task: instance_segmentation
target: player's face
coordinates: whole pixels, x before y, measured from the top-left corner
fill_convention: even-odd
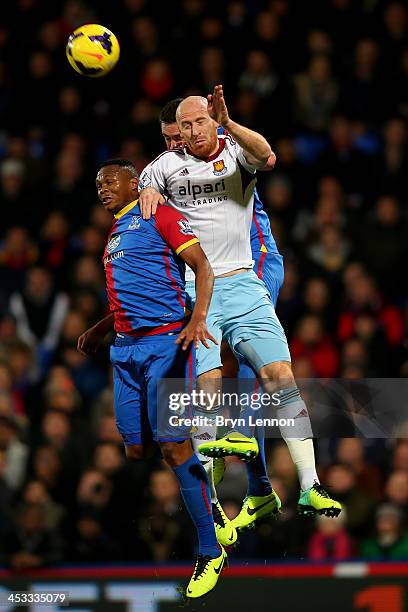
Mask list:
[[[217,125],[208,114],[207,109],[202,105],[193,105],[189,106],[185,104],[178,117],[178,124],[182,140],[186,143],[193,154],[201,158],[208,157],[216,151],[218,146],[217,129]]]
[[[134,200],[137,196],[137,190],[138,180],[131,176],[130,172],[126,169],[118,166],[106,166],[99,171],[96,178],[96,185],[99,198],[104,208],[113,214],[117,213],[125,206]]]
[[[165,141],[167,150],[170,150],[182,146],[183,142],[181,137],[179,128],[176,122],[172,123],[165,123],[161,122],[161,131]]]

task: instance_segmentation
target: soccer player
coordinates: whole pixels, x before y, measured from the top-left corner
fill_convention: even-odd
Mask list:
[[[229,546],[235,543],[238,537],[236,528],[225,514],[217,496],[214,484],[213,473],[213,460],[203,455],[198,455],[207,472],[210,485],[212,510],[216,531],[217,539],[220,544],[224,546]],[[180,131],[176,121],[176,111],[178,106],[183,99],[178,98],[168,102],[162,109],[159,116],[160,126],[167,150],[179,148],[183,145],[181,138]],[[113,316],[109,315],[93,326],[83,334],[84,345],[88,348],[90,354],[94,354],[107,333],[113,329]],[[210,428],[199,427],[195,428],[195,432],[192,437],[193,446],[196,452],[200,443],[204,440],[215,439],[215,428]],[[211,430],[211,437],[207,432],[209,428]],[[255,472],[252,468],[251,473]]]
[[[134,166],[127,160],[118,159],[107,161],[101,165],[96,178],[98,196],[102,204],[115,218],[107,241],[103,258],[110,309],[113,313],[116,338],[110,352],[114,375],[114,401],[117,426],[124,440],[127,458],[140,459],[143,454],[142,418],[146,415],[154,439],[158,442],[164,459],[176,475],[185,504],[197,529],[199,546],[195,569],[186,591],[187,598],[199,598],[215,588],[227,554],[217,541],[210,502],[210,490],[207,475],[191,446],[189,429],[178,428],[174,430],[160,426],[160,411],[169,407],[160,405],[159,380],[163,378],[191,379],[194,371],[195,348],[201,343],[208,348],[208,341],[216,342],[207,329],[206,318],[213,288],[213,273],[209,263],[186,219],[172,207],[162,205],[151,220],[142,219],[138,201],[138,177]],[[189,322],[185,317],[185,305],[186,297],[184,275],[185,262],[195,272],[197,299]],[[78,339],[78,349],[87,354],[91,349],[86,333]]]
[[[320,484],[316,472],[312,434],[308,412],[294,380],[287,341],[265,286],[252,270],[252,256],[250,246],[250,231],[256,170],[265,166],[272,153],[269,145],[261,135],[230,120],[222,89],[220,84],[207,99],[192,95],[181,102],[177,110],[177,121],[185,148],[166,152],[154,160],[141,175],[141,207],[143,218],[149,218],[167,195],[170,204],[185,215],[199,238],[216,276],[213,295],[207,321],[210,330],[219,342],[223,335],[237,356],[249,362],[256,371],[265,391],[271,393],[278,389],[279,400],[278,419],[295,419],[295,429],[281,425],[281,433],[287,444],[300,478],[301,492],[298,506],[301,513],[323,513],[336,516],[341,510],[340,504],[331,498]],[[198,350],[198,374],[201,381],[218,379],[221,365],[219,346],[208,351]],[[235,454],[241,441],[249,450],[251,440],[228,435],[225,439],[200,445],[199,452],[211,456],[217,456],[222,445]],[[280,500],[273,490],[270,501],[276,512],[280,509]],[[228,132],[222,137],[217,137],[217,123]],[[254,514],[260,507],[246,509],[247,514]],[[257,442],[253,440],[253,451],[258,453]]]
[[[209,443],[216,439],[216,428],[210,425],[196,426],[192,435],[193,445],[207,471],[210,483],[213,511],[218,541],[222,544],[228,545],[236,541],[237,537],[234,528],[239,529],[249,526],[260,518],[265,518],[275,512],[274,497],[267,473],[263,436],[258,437],[258,453],[252,460],[245,463],[248,477],[248,488],[242,511],[231,523],[225,515],[217,497],[215,486],[222,479],[225,468],[225,463],[223,457],[213,460],[198,452],[198,448],[205,440]],[[283,261],[272,234],[269,220],[255,187],[254,192],[254,205],[251,229],[251,249],[256,273],[265,283],[275,307],[284,274]],[[168,149],[180,148],[183,144],[176,118],[176,111],[183,98],[177,98],[166,104],[159,116],[161,130]],[[239,378],[247,380],[256,378],[256,374],[248,363],[242,357],[239,361]],[[271,170],[275,164],[276,158],[273,151],[262,170]],[[244,455],[247,451],[246,445],[238,439],[237,448]],[[219,134],[224,134],[223,127],[218,127]],[[246,418],[244,410],[241,416]],[[246,510],[251,508],[251,514]]]
[[[218,449],[220,456],[213,459],[213,478],[215,487],[222,479],[225,471],[225,462],[223,454],[228,454],[230,450],[245,460],[248,482],[247,492],[240,513],[232,520],[232,524],[238,531],[251,526],[260,519],[275,515],[276,510],[275,499],[269,479],[267,470],[263,428],[259,428],[257,437],[258,451],[252,459],[247,458],[248,449],[247,440],[241,440],[239,436],[234,436],[235,442],[228,442],[225,438],[231,439],[231,435],[225,436],[218,444]],[[284,280],[284,269],[283,260],[272,233],[269,217],[264,210],[263,205],[255,186],[254,191],[254,205],[250,236],[252,256],[254,261],[253,269],[257,275],[265,284],[274,307],[276,307],[279,292]],[[248,383],[252,380],[256,380],[256,373],[246,359],[237,355],[239,365],[238,379],[245,381],[244,389],[248,390]],[[277,158],[273,152],[264,167],[257,170],[270,171],[274,166]],[[240,415],[246,422],[253,409],[249,406],[242,409]],[[254,435],[249,426],[238,430],[248,436]],[[211,441],[207,441],[206,448],[212,448]],[[224,134],[223,128],[218,128],[218,134]]]
[[[216,439],[216,428],[210,425],[196,426],[192,435],[193,445],[207,471],[210,483],[214,516],[218,541],[225,545],[235,542],[237,538],[234,528],[239,529],[250,526],[259,519],[272,515],[276,510],[275,499],[267,472],[263,436],[258,437],[258,452],[252,460],[245,463],[248,477],[248,489],[241,512],[231,523],[225,515],[217,497],[215,486],[222,479],[225,468],[225,463],[222,457],[213,460],[198,452],[198,448],[205,440],[209,444]],[[251,248],[255,271],[266,285],[272,301],[275,307],[284,276],[283,261],[272,234],[269,220],[255,187],[254,189],[254,205],[251,229]],[[183,144],[176,118],[176,111],[183,98],[177,98],[166,104],[159,117],[162,134],[165,140],[167,149],[181,148]],[[254,379],[256,374],[244,358],[239,358],[239,378],[247,380]],[[238,441],[232,446],[238,455],[246,458],[247,446],[246,441],[241,441],[240,437],[234,437]],[[262,170],[269,170],[273,168],[276,158],[273,151]],[[224,129],[219,126],[218,131],[220,135],[224,135]],[[244,410],[241,416],[246,417]],[[148,172],[149,166],[144,171]],[[215,372],[220,375],[220,371]]]

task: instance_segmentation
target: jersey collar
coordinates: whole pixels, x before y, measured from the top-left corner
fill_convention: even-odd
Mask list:
[[[132,208],[138,204],[138,199],[133,201],[120,210],[119,212],[114,215],[115,219],[119,219],[132,209]]]
[[[225,139],[221,138],[218,138],[218,141],[219,145],[217,151],[212,155],[206,158],[200,158],[193,154],[189,148],[186,149],[189,154],[198,159],[201,161],[207,162],[207,163],[216,159],[220,154],[223,150],[225,146]]]

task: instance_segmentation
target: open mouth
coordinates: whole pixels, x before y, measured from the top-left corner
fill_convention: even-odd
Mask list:
[[[107,196],[103,198],[102,197],[102,202],[104,206],[108,205],[112,202],[112,198],[111,196]]]

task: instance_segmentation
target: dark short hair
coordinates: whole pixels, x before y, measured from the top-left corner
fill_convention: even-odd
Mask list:
[[[162,109],[159,115],[159,119],[160,123],[164,123],[169,124],[176,122],[176,112],[179,105],[183,100],[183,98],[177,98],[168,102]]]
[[[118,166],[122,168],[127,169],[131,173],[132,177],[138,178],[138,174],[136,169],[133,163],[129,160],[127,160],[122,158],[114,159],[109,159],[103,162],[99,166],[98,171],[103,168],[109,166]]]

